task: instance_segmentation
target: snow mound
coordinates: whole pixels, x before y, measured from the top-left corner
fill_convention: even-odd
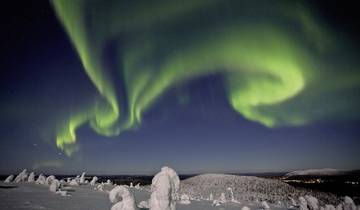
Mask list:
[[[341,175],[345,173],[346,172],[342,170],[327,168],[323,168],[325,169],[316,169],[300,170],[291,172],[284,175],[285,177],[300,176],[332,176]]]
[[[111,209],[112,210],[136,210],[137,208],[136,206],[134,197],[126,186],[116,186],[110,191],[109,196],[111,203],[115,203],[114,204]]]

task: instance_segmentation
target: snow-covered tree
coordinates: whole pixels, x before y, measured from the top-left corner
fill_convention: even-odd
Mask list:
[[[332,205],[328,205],[330,204],[326,205],[325,204],[324,210],[336,210],[334,206]]]
[[[310,210],[308,208],[306,199],[303,197],[299,197],[299,209],[302,210]]]
[[[267,202],[266,201],[262,201],[260,205],[260,208],[263,209],[270,209],[270,208]]]
[[[159,173],[155,175],[152,181],[151,190],[151,195],[149,203],[150,207],[150,210],[175,210],[176,202],[174,201],[178,198],[177,194],[180,186],[180,180],[176,172],[172,169],[168,167],[163,167]]]
[[[148,201],[142,201],[138,204],[138,208],[145,209],[149,209],[150,208],[149,203]]]
[[[314,197],[310,195],[306,195],[305,198],[307,202],[308,208],[311,210],[318,210],[319,208],[318,200]]]
[[[79,183],[81,184],[85,184],[85,172],[83,172],[80,178]]]
[[[343,205],[342,204],[338,204],[336,208],[336,210],[343,210]]]
[[[227,202],[226,198],[225,193],[221,193],[221,194],[219,198],[219,203],[221,203],[222,204]]]
[[[36,181],[37,184],[42,184],[43,186],[46,182],[46,177],[42,174],[40,174]]]
[[[352,199],[350,197],[346,196],[344,198],[343,210],[356,210],[356,206]]]
[[[114,204],[111,209],[112,210],[136,210],[137,208],[135,202],[135,200],[133,196],[129,190],[126,186],[116,186],[110,191],[109,196],[110,201]]]
[[[54,180],[56,179],[54,175],[51,175],[47,177],[45,183],[47,185],[51,185]]]
[[[101,192],[105,192],[104,185],[104,183],[100,183],[102,184],[97,185],[94,189]]]
[[[211,193],[210,192],[209,199],[210,201],[214,200],[213,194]]]
[[[34,182],[35,180],[35,176],[34,172],[31,172],[28,178],[28,182]]]
[[[191,204],[190,197],[186,194],[182,194],[180,198],[180,199],[179,203],[182,204],[186,205]]]
[[[96,176],[94,176],[91,181],[90,184],[92,186],[94,186],[96,183],[98,179],[98,177]]]
[[[51,180],[51,185],[50,183],[49,189],[50,191],[55,193],[59,190],[60,186],[60,184],[59,180],[55,179]]]
[[[7,183],[12,182],[14,178],[14,175],[9,175],[5,180],[4,182]]]
[[[24,182],[27,178],[28,176],[27,169],[24,169],[23,171],[18,174],[14,181],[17,183],[20,182]]]

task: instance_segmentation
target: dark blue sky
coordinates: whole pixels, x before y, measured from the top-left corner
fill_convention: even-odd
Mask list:
[[[62,27],[58,22],[48,2],[44,1],[32,2],[24,1],[22,6],[7,4],[2,26],[1,42],[0,111],[0,174],[13,173],[25,168],[39,172],[60,173],[77,173],[83,171],[96,174],[151,174],[164,165],[169,165],[181,173],[220,172],[279,172],[310,168],[321,168],[325,167],[347,169],[360,169],[360,121],[356,119],[348,120],[338,120],[326,119],[302,126],[288,126],[276,128],[268,128],[256,122],[252,122],[244,118],[232,109],[226,97],[221,74],[210,75],[177,85],[166,92],[144,115],[141,126],[114,137],[104,137],[97,134],[86,125],[77,130],[79,151],[69,158],[55,146],[54,123],[71,109],[93,99],[96,90],[83,70],[81,64]],[[347,21],[341,11],[329,17]],[[331,13],[335,7],[329,6],[323,14]],[[356,34],[352,27],[344,25],[345,29]]]

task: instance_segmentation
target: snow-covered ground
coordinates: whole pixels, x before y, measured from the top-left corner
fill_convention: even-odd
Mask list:
[[[0,210],[20,210],[24,209],[33,210],[110,210],[112,205],[110,202],[108,193],[94,190],[92,186],[87,185],[75,186],[66,189],[69,191],[69,196],[61,196],[50,192],[47,186],[30,183],[14,183],[10,184],[1,184],[0,186],[18,186],[15,188],[0,188]],[[231,203],[216,207],[211,205],[213,203],[209,201],[192,201],[190,205],[177,204],[175,209],[182,210],[205,210],[222,209],[226,210],[241,209],[242,205],[236,205]],[[150,198],[150,193],[146,191],[133,188],[129,189],[134,195],[137,204]],[[110,189],[112,187],[106,186]]]
[[[0,210],[19,210],[23,209],[34,210],[130,210],[142,209],[159,210],[228,210],[271,209],[329,210],[360,210],[360,206],[356,207],[350,197],[339,198],[332,194],[296,189],[287,184],[277,180],[246,176],[240,176],[220,174],[206,174],[197,176],[181,181],[174,170],[164,166],[159,173],[153,177],[151,186],[116,186],[109,180],[105,183],[88,182],[85,178],[85,174],[65,180],[57,180],[55,176],[48,176],[45,182],[34,181],[33,174],[29,178],[26,170],[22,171],[16,178],[9,176],[5,181],[0,183]]]

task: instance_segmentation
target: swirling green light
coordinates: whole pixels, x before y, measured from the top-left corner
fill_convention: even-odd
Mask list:
[[[57,147],[64,149],[76,142],[75,130],[80,126],[88,122],[97,133],[108,136],[115,135],[141,124],[142,114],[153,105],[162,94],[175,84],[215,72],[219,72],[224,75],[227,93],[231,106],[246,118],[271,127],[283,124],[288,125],[297,125],[311,121],[297,109],[294,113],[285,115],[279,111],[279,107],[286,106],[289,101],[293,101],[309,87],[313,85],[317,76],[326,74],[322,55],[332,48],[332,36],[317,23],[308,10],[296,1],[280,1],[276,3],[248,1],[217,1],[213,0],[175,1],[136,1],[62,0],[52,0],[55,10],[62,22],[81,60],[87,74],[99,92],[100,97],[85,109],[71,116],[59,126],[57,138]],[[118,56],[116,72],[121,72],[122,91],[115,89],[115,76],[103,65],[103,56],[109,43],[115,46]],[[117,96],[121,91],[126,93],[126,98]],[[127,107],[120,107],[125,103]],[[354,85],[359,84],[357,79]]]

